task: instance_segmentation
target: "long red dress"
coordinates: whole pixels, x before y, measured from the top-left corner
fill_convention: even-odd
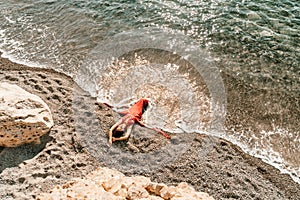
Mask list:
[[[119,113],[125,115],[122,119],[122,122],[126,124],[127,127],[135,123],[137,123],[142,126],[146,127],[146,126],[146,125],[140,122],[144,111],[147,107],[149,103],[149,100],[143,98],[138,101],[132,106],[127,110]],[[164,132],[159,129],[155,128],[147,127],[148,128],[149,128],[156,131],[161,134],[165,137],[169,139],[171,137]]]
[[[143,111],[147,108],[149,101],[150,100],[144,99],[143,98],[138,101],[132,106],[127,110],[121,112],[119,113],[125,115],[122,119],[123,122],[126,122],[127,126],[128,126],[134,123],[139,122],[140,122],[142,117]]]

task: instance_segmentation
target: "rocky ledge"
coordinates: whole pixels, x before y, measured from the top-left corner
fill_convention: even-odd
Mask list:
[[[143,176],[139,176],[129,177],[118,171],[103,167],[102,167],[89,174],[86,178],[74,180],[62,185],[56,187],[49,193],[43,193],[35,200],[48,200],[65,199],[72,200],[83,199],[87,200],[98,199],[121,200],[125,199],[134,200],[146,199],[155,200],[196,200],[214,200],[206,193],[198,192],[192,187],[185,182],[181,182],[176,186],[167,186],[166,184],[153,182],[148,178]]]

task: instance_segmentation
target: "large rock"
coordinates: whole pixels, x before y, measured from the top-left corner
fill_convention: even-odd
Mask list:
[[[40,143],[39,137],[47,133],[53,125],[53,121],[50,109],[44,101],[39,97],[28,92],[16,85],[13,85],[8,83],[2,82],[0,85],[0,146],[9,147],[14,147],[25,143],[29,143],[33,142]]]
[[[37,197],[37,200],[54,200],[58,199],[63,200],[75,200],[79,199],[84,200],[107,200],[105,199],[114,200],[123,200],[127,199],[132,200],[148,200],[146,199],[155,200],[162,200],[166,199],[175,200],[214,200],[206,193],[194,191],[194,188],[183,182],[176,186],[170,186],[160,183],[151,182],[149,178],[141,176],[132,177],[128,177],[118,171],[107,168],[99,168],[83,179],[74,180],[61,186],[57,186],[49,193],[44,193]]]

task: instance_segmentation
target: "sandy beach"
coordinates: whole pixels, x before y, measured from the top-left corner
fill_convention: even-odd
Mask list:
[[[114,114],[110,108],[97,102],[85,92],[81,90],[71,78],[61,73],[48,69],[42,69],[32,68],[14,63],[4,58],[0,58],[0,81],[15,84],[40,97],[47,103],[51,110],[54,121],[54,125],[49,134],[42,136],[42,144],[28,144],[13,148],[0,148],[0,199],[6,200],[11,199],[33,199],[41,193],[50,191],[55,185],[64,183],[74,178],[83,177],[100,166],[106,166],[106,162],[101,162],[91,155],[76,132],[72,106],[74,106],[74,94],[78,97],[94,102],[93,106],[98,119],[101,123],[103,132],[107,131],[114,122]],[[265,163],[259,159],[248,155],[235,145],[223,139],[194,133],[187,135],[185,139],[190,141],[190,145],[186,151],[172,162],[162,165],[159,169],[146,173],[140,174],[151,178],[151,180],[172,185],[185,181],[193,186],[197,190],[208,193],[216,199],[298,199],[300,195],[300,185],[293,181],[289,175],[283,174],[277,169]],[[228,116],[227,123],[237,120],[234,108],[240,103],[252,104],[243,99],[241,95],[236,93],[235,87],[240,87],[239,91],[248,90],[231,77],[224,75],[226,89],[231,99],[228,99]],[[126,142],[115,145],[134,154],[150,151],[160,148],[161,143],[153,137],[160,137],[156,135],[145,140],[135,137],[139,131],[148,131],[137,128],[130,139],[141,151],[137,153],[126,147]],[[296,120],[298,115],[296,109],[287,120]],[[84,113],[85,106],[75,104]],[[252,126],[251,122],[245,120],[244,126]],[[248,117],[251,116],[250,108],[246,112]],[[126,173],[126,175],[138,175],[136,174]],[[171,133],[172,137],[177,135]],[[84,121],[82,126],[84,130]]]

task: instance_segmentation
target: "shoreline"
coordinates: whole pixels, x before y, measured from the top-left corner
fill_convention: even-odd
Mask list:
[[[64,183],[73,178],[83,177],[97,167],[107,165],[96,160],[91,156],[74,131],[73,117],[71,109],[74,91],[78,91],[83,98],[91,98],[79,88],[72,78],[60,72],[49,69],[28,67],[21,64],[14,63],[7,59],[0,57],[0,79],[21,86],[28,91],[41,97],[49,106],[53,114],[55,125],[48,135],[42,138],[42,144],[37,146],[30,144],[15,148],[3,148],[0,154],[0,163],[9,162],[1,165],[0,193],[6,196],[10,193],[17,199],[28,198],[35,196],[39,193],[48,191],[58,184]],[[188,150],[175,161],[166,165],[155,171],[143,174],[158,182],[164,182],[170,184],[186,181],[198,190],[208,193],[216,199],[239,198],[258,199],[295,199],[300,196],[300,187],[288,174],[282,174],[279,170],[257,158],[251,156],[243,152],[241,148],[223,139],[205,135],[191,134],[190,138],[191,144]],[[110,109],[100,105],[97,115],[104,125],[103,130],[108,129],[113,121]],[[143,145],[143,141],[133,138],[133,142]],[[10,157],[16,155],[20,156],[15,160]],[[24,177],[25,181],[19,181],[19,177]],[[27,155],[27,150],[31,150],[31,155]],[[35,85],[39,85],[41,89],[36,89]],[[205,152],[200,156],[199,152]],[[40,181],[36,184],[36,178]],[[27,191],[26,187],[32,188]],[[62,88],[64,93],[60,92]]]
[[[76,84],[76,87],[81,87],[77,85],[72,77],[73,76],[71,76],[63,72],[53,69],[40,67],[28,66],[26,64],[20,63],[13,61],[8,57],[1,57],[4,53],[0,51],[0,59],[3,61],[14,64],[14,67],[10,66],[11,67],[6,67],[2,65],[1,65],[0,69],[1,68],[9,70],[24,70],[29,69],[36,72],[41,71],[46,71],[50,73],[56,73],[66,77],[68,79]],[[223,137],[220,137],[224,139],[225,139],[238,146],[242,149],[242,151],[252,156],[263,160],[265,163],[270,165],[281,171],[281,173],[290,175],[292,177],[293,181],[299,184],[300,186],[300,176],[295,176],[293,172],[287,170],[279,166],[276,161],[268,161],[268,158],[264,157],[265,156],[255,154],[251,149],[250,151],[247,147],[243,147],[243,145],[238,142],[233,142]],[[241,91],[245,93],[249,92],[247,90],[246,92],[248,86],[247,85],[244,89],[243,86],[245,84],[242,80],[236,79],[234,78],[229,75],[223,73],[222,76],[223,80],[227,80],[223,83],[225,84],[227,88],[226,89],[228,93],[234,90],[232,87],[234,87],[238,86]],[[227,96],[235,96],[233,99],[234,101],[236,97],[236,94],[231,94]],[[296,96],[291,96],[291,98],[295,98],[296,100],[297,96],[297,94],[295,94]],[[282,91],[281,91],[277,94],[282,96]],[[232,106],[233,107],[238,106],[237,104]],[[300,113],[296,117],[300,117]],[[231,82],[236,82],[233,84],[229,82]],[[230,91],[228,91],[228,88],[230,88]],[[300,95],[298,95],[298,98],[300,98]],[[248,127],[248,124],[244,125]],[[294,103],[295,105],[298,103]],[[228,119],[225,121],[229,121]],[[298,131],[297,129],[294,131]],[[230,103],[234,104],[233,102]],[[285,95],[284,93],[283,96]],[[294,106],[289,106],[292,107]]]

